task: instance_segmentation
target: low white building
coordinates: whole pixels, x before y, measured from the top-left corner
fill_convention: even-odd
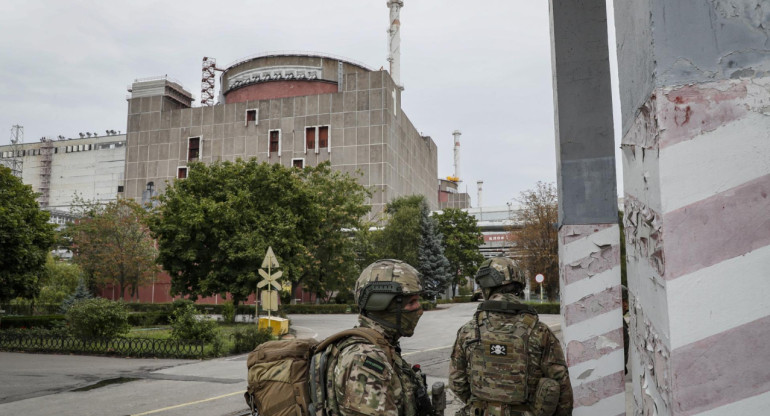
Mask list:
[[[33,190],[39,194],[38,198],[41,208],[51,211],[51,221],[58,224],[63,224],[71,220],[71,206],[76,196],[88,201],[96,201],[102,203],[114,201],[123,186],[126,154],[126,134],[111,134],[110,135],[86,137],[74,139],[41,139],[39,142],[0,146],[0,161],[8,165],[14,158],[21,162],[21,178],[24,183],[32,186]]]

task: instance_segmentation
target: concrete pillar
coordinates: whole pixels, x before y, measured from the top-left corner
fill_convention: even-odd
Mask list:
[[[559,247],[562,326],[566,353],[574,395],[574,415],[625,415],[625,392],[619,257],[620,246],[617,207],[612,108],[607,37],[606,9],[604,0],[550,0],[553,75],[559,199]]]
[[[642,2],[614,1],[623,127],[622,149],[624,172],[626,250],[631,308],[631,338],[630,357],[636,414],[683,415],[737,415],[766,414],[770,405],[770,225],[770,19],[770,4],[765,0],[706,0],[682,1],[653,0]]]

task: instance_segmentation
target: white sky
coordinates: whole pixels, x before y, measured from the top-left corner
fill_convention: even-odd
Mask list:
[[[221,68],[243,57],[268,51],[308,51],[335,54],[376,68],[386,67],[388,14],[385,0],[331,0],[174,1],[2,0],[0,8],[0,144],[9,144],[12,124],[24,125],[24,142],[37,142],[43,136],[78,137],[78,132],[126,131],[126,88],[136,78],[166,75],[179,81],[199,99],[202,56],[214,57]],[[555,182],[556,177],[548,1],[483,0],[477,3],[457,0],[406,0],[401,13],[401,64],[403,109],[419,131],[432,137],[438,147],[438,177],[453,175],[453,130],[461,129],[461,188],[471,195],[473,206],[478,206],[476,181],[484,180],[483,206],[499,206],[511,201],[538,181]]]

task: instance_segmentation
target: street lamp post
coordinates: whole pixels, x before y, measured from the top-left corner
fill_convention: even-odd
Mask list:
[[[541,304],[543,301],[543,286],[542,284],[544,280],[544,275],[542,274],[537,274],[535,278],[535,279],[540,285],[540,298]]]

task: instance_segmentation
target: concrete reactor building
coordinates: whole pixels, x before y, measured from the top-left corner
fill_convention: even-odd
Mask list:
[[[432,138],[421,135],[401,109],[401,89],[386,70],[376,71],[348,60],[323,54],[287,53],[258,55],[238,61],[221,71],[219,104],[192,108],[192,95],[177,83],[166,78],[137,80],[130,88],[124,197],[140,200],[148,191],[163,193],[166,181],[186,177],[189,161],[209,162],[255,158],[259,161],[298,167],[313,166],[329,160],[332,169],[352,174],[363,185],[375,191],[370,201],[372,218],[376,218],[387,202],[398,196],[420,194],[426,197],[431,209],[437,209],[437,148]],[[204,73],[208,63],[204,58]]]

